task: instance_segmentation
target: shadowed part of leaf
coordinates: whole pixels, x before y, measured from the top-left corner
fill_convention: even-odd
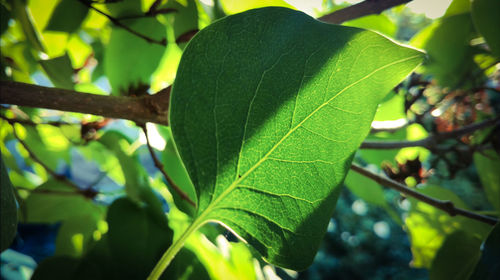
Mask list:
[[[216,219],[231,228],[260,252],[269,262],[292,269],[304,269],[312,262],[336,203],[342,182],[349,168],[353,154],[368,133],[377,105],[390,90],[419,64],[422,54],[415,50],[402,47],[377,34],[359,29],[321,23],[300,12],[284,8],[269,7],[227,17],[200,31],[189,43],[182,58],[172,92],[170,117],[174,139],[197,192],[198,198],[198,223]]]

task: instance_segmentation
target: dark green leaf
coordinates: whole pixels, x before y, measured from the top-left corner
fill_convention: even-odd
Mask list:
[[[458,280],[467,280],[472,272],[472,271],[480,256],[480,250],[481,240],[474,236],[464,231],[458,230],[447,236],[442,245],[437,252],[432,264],[429,274],[431,280],[451,279]]]
[[[125,277],[132,279],[145,279],[164,251],[168,248],[172,241],[172,232],[166,225],[166,223],[158,224],[146,207],[141,207],[128,198],[122,198],[115,201],[109,208],[107,218],[109,227],[108,238],[109,247],[114,266],[115,271],[120,273]]]
[[[39,62],[42,67],[56,88],[57,87],[67,89],[74,89],[74,84],[73,77],[74,71],[69,57],[66,53],[65,55],[58,57],[46,60],[40,60]]]
[[[483,246],[482,251],[482,255],[470,279],[473,280],[477,279],[488,280],[492,280],[497,279],[500,274],[500,223],[497,223],[488,236]]]
[[[491,50],[494,55],[500,58],[500,36],[498,30],[498,26],[500,26],[500,1],[496,0],[474,0],[472,3],[472,17],[475,25],[478,30],[483,36]]]
[[[16,200],[13,191],[13,187],[11,183],[5,166],[2,158],[0,161],[0,202],[0,251],[1,252],[8,248],[13,240],[16,234],[17,230],[17,209]]]
[[[31,279],[36,280],[61,280],[74,279],[74,275],[79,265],[79,261],[78,259],[66,256],[58,256],[56,257],[48,258],[40,263],[34,273]]]
[[[487,198],[495,209],[500,215],[500,174],[497,170],[500,165],[500,159],[497,153],[493,149],[488,151],[478,152],[474,154],[474,162],[484,190]]]
[[[50,31],[57,31],[70,33],[74,32],[78,29],[88,13],[88,7],[78,0],[62,0],[56,7],[52,14],[49,23],[44,29]]]
[[[182,58],[172,92],[170,116],[173,136],[198,195],[198,216],[193,225],[198,226],[209,220],[216,220],[231,228],[260,252],[269,262],[292,269],[304,269],[311,263],[325,231],[354,152],[368,133],[377,105],[389,91],[419,64],[423,55],[416,50],[402,47],[377,34],[359,29],[321,23],[300,12],[284,8],[273,7],[254,10],[222,19],[202,30],[188,45]]]

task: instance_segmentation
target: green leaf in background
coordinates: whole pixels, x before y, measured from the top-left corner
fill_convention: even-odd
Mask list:
[[[375,33],[355,28],[324,24],[313,19],[303,13],[284,8],[271,7],[249,11],[220,20],[201,31],[188,45],[182,58],[172,92],[170,117],[173,136],[198,195],[198,215],[187,234],[208,221],[215,220],[230,228],[257,249],[267,261],[291,269],[305,269],[312,261],[324,234],[336,202],[341,185],[350,165],[354,152],[368,133],[377,105],[389,91],[420,63],[423,55],[416,50],[400,46]]]
[[[74,71],[72,66],[71,61],[67,53],[62,56],[46,60],[40,60],[39,62],[42,67],[56,88],[73,89],[74,85],[73,77]]]
[[[452,279],[457,280],[468,280],[475,266],[481,255],[480,250],[481,240],[465,231],[458,230],[446,237],[446,238],[436,254],[429,272],[429,276],[430,280]]]
[[[498,275],[500,275],[500,223],[497,223],[491,231],[481,249],[482,253],[481,257],[471,277],[470,278],[471,280],[475,279],[492,280],[497,279]]]
[[[1,252],[8,248],[13,240],[16,234],[17,230],[17,208],[15,196],[14,196],[12,183],[10,181],[8,173],[2,158],[0,161],[0,203],[0,252]]]
[[[500,174],[498,171],[500,164],[500,158],[497,153],[493,150],[487,150],[489,151],[478,152],[474,153],[474,162],[484,190],[487,198],[491,204],[500,216]]]
[[[483,36],[491,50],[494,55],[498,58],[500,58],[500,36],[498,31],[498,26],[500,26],[500,1],[496,0],[474,0],[471,7],[472,17],[475,25],[478,30]]]
[[[348,26],[357,27],[379,32],[385,35],[393,38],[396,34],[397,29],[397,25],[387,16],[383,14],[378,15],[372,15],[366,16],[356,19],[345,22],[343,25]]]
[[[490,229],[488,225],[478,221],[459,216],[450,217],[447,213],[422,202],[420,202],[412,198],[408,198],[411,203],[411,207],[405,222],[411,244],[411,248],[413,256],[412,265],[417,268],[425,267],[430,269],[434,257],[448,235],[458,230],[462,230],[475,237],[482,239],[486,236]],[[452,201],[456,207],[467,209],[466,205],[456,194],[451,191],[438,186],[429,185],[424,188],[419,190],[419,192],[437,199]]]
[[[183,164],[181,160],[172,138],[170,128],[159,127],[160,132],[166,141],[166,146],[161,156],[161,160],[164,166],[164,170],[170,177],[174,183],[190,197],[192,201],[196,202],[196,194],[195,189]],[[170,188],[170,192],[178,209],[191,216],[195,216],[196,209],[184,199],[174,190]]]
[[[103,220],[105,211],[103,206],[98,205],[91,200],[83,196],[67,185],[54,179],[50,180],[39,186],[28,196],[23,206],[26,219],[22,222],[35,223],[52,223],[61,222],[60,234],[56,240],[56,253],[63,255],[79,256],[87,250],[87,246],[94,238],[94,233],[98,228],[99,223]]]
[[[44,260],[38,265],[36,270],[31,279],[34,280],[58,280],[75,279],[74,277],[78,268],[79,264],[78,259],[72,257],[66,256],[55,256]]]
[[[431,25],[421,31],[411,39],[411,44],[416,47],[421,48],[426,50],[430,59],[424,64],[426,73],[433,74],[441,86],[455,87],[464,80],[464,76],[474,67],[472,47],[468,43],[473,37],[473,27],[470,13],[464,13],[450,16],[437,20]]]
[[[124,278],[135,279],[145,279],[164,250],[168,248],[172,241],[172,231],[168,227],[166,217],[162,212],[158,213],[152,213],[156,211],[149,206],[145,207],[140,206],[128,198],[119,198],[108,208],[107,220],[109,228],[107,240],[109,246],[110,254],[114,264],[113,270]],[[156,216],[162,214],[164,217],[163,222],[158,222]]]
[[[49,22],[45,28],[45,30],[54,31],[58,31],[62,32],[71,33],[78,29],[88,13],[88,7],[82,3],[78,0],[62,0],[56,7],[52,14]]]
[[[385,198],[383,187],[374,181],[356,172],[350,171],[346,177],[345,182],[346,187],[355,195],[360,198],[367,202],[382,208],[391,216],[396,223],[402,224],[401,218],[399,216],[397,212],[393,209],[391,207]]]
[[[152,73],[156,70],[165,51],[165,47],[157,44],[150,43],[119,27],[113,27],[108,44],[104,49],[104,71],[111,85],[113,94],[118,95],[122,92],[127,90],[131,87],[136,87],[142,84],[149,85]],[[161,40],[165,38],[166,34],[165,26],[161,24],[154,18],[139,18],[141,19],[122,21],[130,28],[140,33],[147,33],[150,38],[157,40]]]

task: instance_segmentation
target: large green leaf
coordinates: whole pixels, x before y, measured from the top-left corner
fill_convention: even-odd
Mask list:
[[[478,30],[483,36],[495,56],[500,57],[500,36],[498,32],[498,26],[500,26],[500,1],[496,0],[474,0],[472,3],[472,17],[475,25]]]
[[[390,90],[418,65],[423,55],[418,51],[400,46],[375,33],[355,28],[324,24],[313,19],[303,13],[284,8],[271,7],[249,11],[220,20],[201,31],[188,45],[182,58],[172,92],[170,116],[173,136],[198,195],[198,215],[193,224],[193,228],[213,219],[229,227],[258,250],[268,262],[292,269],[304,269],[311,263],[323,236],[337,199],[341,184],[349,168],[353,154],[368,133],[377,105]]]

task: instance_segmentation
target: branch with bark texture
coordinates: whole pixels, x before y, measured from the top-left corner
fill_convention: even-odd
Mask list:
[[[42,108],[73,112],[83,113],[104,116],[110,118],[126,119],[142,123],[149,122],[165,125],[168,125],[168,112],[170,87],[161,91],[156,94],[137,97],[129,97],[97,95],[62,89],[45,87],[41,86],[9,81],[2,81],[0,84],[0,102],[4,104],[11,104],[23,106]]]
[[[490,225],[494,225],[499,221],[496,219],[488,216],[482,215],[460,208],[454,206],[453,202],[449,201],[440,200],[423,194],[413,189],[411,189],[405,185],[382,176],[371,172],[355,164],[352,164],[350,169],[376,182],[381,185],[395,190],[406,195],[414,198],[420,201],[430,205],[443,211],[447,213],[451,216],[459,215],[485,223]]]
[[[446,140],[451,139],[457,139],[461,137],[474,132],[478,130],[486,128],[491,126],[500,125],[500,117],[495,118],[472,124],[447,132],[436,134],[431,135],[425,138],[420,140],[410,141],[364,141],[359,148],[364,149],[398,149],[408,147],[417,147],[417,146],[426,148],[430,150],[436,149],[438,145]]]

